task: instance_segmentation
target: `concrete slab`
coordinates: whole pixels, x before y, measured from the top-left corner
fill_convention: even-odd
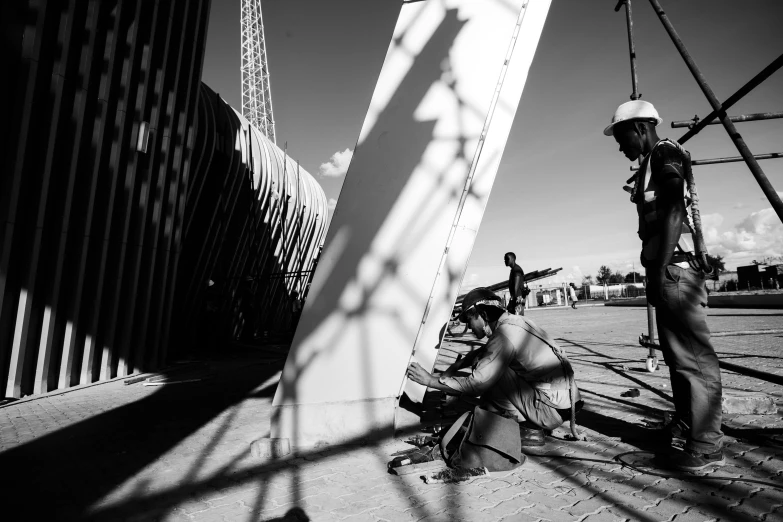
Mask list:
[[[395,476],[386,469],[393,453],[412,447],[403,441],[420,432],[299,451],[274,459],[256,459],[248,449],[253,442],[270,435],[272,383],[282,365],[265,363],[262,355],[216,360],[213,379],[174,386],[152,388],[118,382],[0,408],[0,469],[11,471],[0,476],[0,489],[4,493],[3,515],[10,520],[109,520],[257,521],[309,519],[328,522],[349,519],[365,521],[442,520],[554,520],[590,522],[604,520],[781,520],[783,509],[783,415],[736,413],[724,416],[726,466],[708,473],[709,480],[687,475],[651,475],[651,455],[643,445],[648,425],[672,409],[668,371],[646,372],[646,351],[635,342],[647,322],[644,308],[587,307],[558,313],[531,310],[527,313],[566,348],[587,405],[577,418],[588,439],[585,443],[564,441],[565,430],[557,430],[544,447],[529,450],[525,466],[462,485],[424,484],[420,473]],[[772,374],[783,375],[779,334],[726,336],[713,339],[719,357]],[[710,310],[708,320],[713,331],[783,330],[783,316],[771,310]],[[722,382],[728,396],[765,396],[783,405],[783,386],[732,371],[724,371]],[[640,397],[620,397],[629,387],[640,389]],[[618,459],[637,465],[633,468],[623,465]]]
[[[746,392],[735,390],[728,390],[723,393],[722,402],[722,410],[724,414],[778,414],[778,408],[773,397],[763,393],[750,392]]]

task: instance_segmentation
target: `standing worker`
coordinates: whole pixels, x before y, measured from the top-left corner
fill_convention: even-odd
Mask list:
[[[576,310],[576,303],[578,302],[578,298],[576,294],[575,287],[574,283],[569,283],[568,289],[569,293],[569,297],[571,301],[571,307]]]
[[[696,269],[692,249],[687,240],[693,230],[688,222],[685,194],[686,180],[690,190],[693,186],[689,155],[679,144],[658,138],[655,128],[662,120],[651,103],[635,99],[620,105],[604,134],[615,138],[622,153],[631,161],[643,158],[631,194],[631,201],[636,205],[639,218],[639,236],[643,244],[641,257],[648,279],[647,293],[649,302],[656,307],[661,350],[669,369],[676,417],[663,430],[661,436],[669,445],[666,451],[656,456],[656,461],[667,467],[691,472],[725,463],[722,449],[722,384],[718,358],[712,345],[706,319],[707,294],[705,272]],[[686,440],[682,451],[671,445],[672,437]],[[695,190],[690,194],[694,200]]]
[[[504,265],[510,268],[509,281],[508,287],[509,293],[509,299],[507,307],[507,311],[512,314],[525,316],[525,299],[527,292],[525,282],[525,275],[522,269],[516,262],[516,256],[513,252],[509,252],[504,255]]]

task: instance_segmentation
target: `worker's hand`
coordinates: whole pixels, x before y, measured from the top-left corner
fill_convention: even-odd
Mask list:
[[[516,306],[516,299],[509,299],[507,306],[506,310],[507,308],[508,313],[513,314],[515,314]]]
[[[417,363],[413,361],[409,366],[407,370],[407,377],[411,380],[419,384],[426,386],[430,386],[433,376]]]

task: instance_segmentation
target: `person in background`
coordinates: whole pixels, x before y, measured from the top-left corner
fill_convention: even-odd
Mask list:
[[[513,252],[509,252],[504,255],[504,265],[510,268],[508,289],[509,291],[509,301],[507,306],[507,310],[510,314],[525,315],[525,304],[524,300],[527,294],[525,282],[525,275],[523,270],[516,262],[516,256]]]
[[[574,310],[575,309],[577,308],[576,303],[578,302],[578,298],[575,290],[575,286],[574,283],[569,283],[568,292],[569,290],[569,297],[571,301],[571,306]]]

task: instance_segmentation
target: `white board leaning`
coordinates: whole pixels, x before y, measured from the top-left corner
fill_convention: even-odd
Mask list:
[[[326,239],[319,265],[273,403],[272,437],[289,438],[293,447],[308,447],[392,436],[397,399],[403,389],[413,400],[420,400],[424,390],[413,383],[404,383],[405,369],[412,358],[431,369],[466,267],[549,8],[551,0],[428,0],[403,4]]]

